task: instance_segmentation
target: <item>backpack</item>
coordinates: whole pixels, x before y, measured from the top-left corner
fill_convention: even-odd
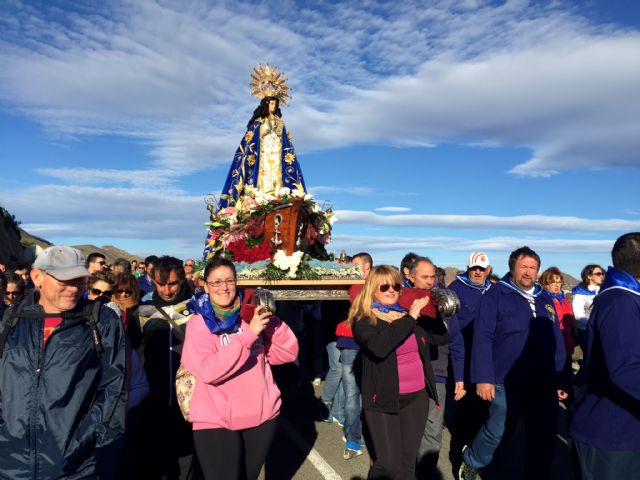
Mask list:
[[[15,326],[21,317],[30,318],[43,318],[49,315],[45,313],[39,312],[26,312],[22,309],[25,304],[21,303],[17,305],[11,305],[3,314],[2,323],[6,326],[0,335],[0,358],[2,358],[7,339],[11,331]],[[91,335],[94,349],[99,356],[104,350],[101,339],[100,333],[97,327],[99,317],[101,302],[88,302],[79,316],[87,320],[91,331]],[[63,312],[61,317],[78,316],[75,314],[67,314],[67,312]]]

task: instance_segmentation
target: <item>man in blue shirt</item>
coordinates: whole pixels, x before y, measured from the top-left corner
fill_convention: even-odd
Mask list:
[[[452,462],[459,466],[460,456],[456,460],[455,455],[460,453],[462,446],[470,442],[483,424],[487,413],[487,403],[478,397],[475,393],[475,385],[468,395],[466,389],[470,387],[470,377],[469,373],[473,335],[473,323],[480,300],[492,284],[488,279],[492,271],[488,256],[483,252],[475,252],[470,254],[467,270],[457,276],[448,288],[457,294],[461,305],[460,311],[451,318],[449,324],[449,349],[455,388],[454,400],[459,401],[455,408],[454,423],[451,442]]]
[[[467,480],[476,478],[477,470],[491,463],[498,446],[510,437],[519,418],[523,417],[526,433],[524,477],[538,480],[549,479],[554,454],[557,429],[558,399],[566,399],[567,393],[558,388],[565,356],[564,346],[555,309],[551,298],[545,295],[537,280],[540,264],[540,257],[528,247],[521,247],[511,253],[509,260],[509,273],[482,295],[474,322],[473,343],[470,368],[471,382],[476,384],[476,394],[484,400],[490,402],[488,419],[469,446],[463,448],[459,479]]]
[[[640,473],[640,231],[623,235],[615,242],[612,252],[613,267],[608,270],[600,291],[594,300],[586,334],[586,348],[584,365],[586,384],[578,396],[572,415],[570,431],[578,454],[583,480],[613,480],[637,478]]]

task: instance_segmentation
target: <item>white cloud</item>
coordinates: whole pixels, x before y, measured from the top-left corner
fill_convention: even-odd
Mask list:
[[[636,31],[593,25],[556,2],[544,5],[512,0],[504,3],[446,1],[387,3],[373,7],[365,3],[325,4],[294,8],[283,0],[278,8],[265,4],[210,4],[204,1],[158,3],[125,1],[112,2],[91,14],[14,3],[0,15],[0,98],[7,106],[41,122],[51,135],[117,134],[145,141],[161,169],[196,169],[227,163],[254,106],[245,89],[249,71],[256,62],[270,60],[284,70],[294,88],[294,104],[284,113],[299,151],[327,149],[354,144],[433,145],[444,141],[529,148],[532,157],[511,169],[514,174],[547,176],[566,169],[637,166],[640,143],[640,98],[636,93],[640,77],[640,34]]]
[[[154,169],[146,170],[128,170],[106,169],[80,168],[43,168],[34,170],[37,173],[43,175],[60,179],[69,182],[76,182],[80,184],[93,184],[97,185],[122,184],[131,184],[137,187],[153,185],[158,186],[165,186],[173,182],[176,176],[186,173],[169,170],[158,170]]]
[[[411,208],[405,207],[400,207],[388,206],[386,207],[382,207],[373,209],[376,211],[385,212],[406,212],[411,211]]]
[[[96,238],[164,239],[205,242],[206,229],[202,224],[209,219],[203,197],[190,195],[177,189],[113,188],[101,188],[89,186],[76,186],[42,185],[8,193],[0,192],[0,203],[4,205],[22,222],[25,229],[39,235],[54,237],[66,236]]]
[[[488,215],[428,215],[422,214],[400,215],[379,215],[373,212],[345,210],[337,210],[336,215],[340,223],[383,225],[389,227],[442,227],[460,229],[515,230],[538,231],[605,232],[620,232],[636,230],[640,229],[640,221],[635,221],[619,219],[608,219],[604,220],[573,217],[558,217],[543,215],[526,215],[503,217]]]
[[[319,185],[310,187],[310,193],[315,196],[320,194],[324,195],[327,194],[344,193],[362,196],[370,195],[374,193],[374,191],[371,187],[353,186],[326,186]]]
[[[491,237],[483,239],[474,239],[463,237],[419,237],[336,235],[331,246],[332,250],[344,248],[348,251],[358,250],[365,246],[372,252],[412,251],[440,249],[456,252],[470,252],[474,251],[497,252],[509,252],[526,244],[539,253],[609,253],[615,240],[598,240],[545,238],[535,237]]]

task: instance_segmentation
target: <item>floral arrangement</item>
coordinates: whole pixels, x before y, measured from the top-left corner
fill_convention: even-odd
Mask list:
[[[320,261],[315,259],[311,259],[308,255],[301,256],[300,260],[297,264],[295,259],[292,255],[279,267],[275,265],[275,262],[263,261],[252,263],[236,263],[236,267],[238,272],[238,278],[242,280],[266,280],[273,281],[289,279],[307,279],[311,280],[324,279],[362,279],[362,273],[356,265],[350,264],[341,264],[330,261]],[[286,269],[281,268],[281,267],[290,267]],[[283,251],[282,255],[286,256]]]
[[[330,207],[323,210],[313,197],[301,190],[282,188],[270,193],[265,193],[251,186],[245,186],[243,195],[234,201],[224,194],[222,198],[229,201],[230,205],[225,208],[218,208],[217,202],[208,202],[210,221],[204,224],[210,228],[205,253],[207,259],[219,255],[226,257],[237,263],[255,264],[264,261],[268,262],[261,269],[261,278],[275,280],[287,278],[298,278],[313,279],[320,278],[321,274],[315,273],[308,265],[311,258],[300,251],[287,256],[284,251],[275,249],[269,240],[264,238],[266,215],[283,206],[291,205],[297,201],[301,201],[301,208],[305,209],[311,221],[307,227],[311,232],[310,239],[323,245],[329,244],[332,226],[336,219]]]

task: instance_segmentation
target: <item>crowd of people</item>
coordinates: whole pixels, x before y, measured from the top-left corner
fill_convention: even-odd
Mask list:
[[[558,430],[559,401],[569,407],[573,473],[584,480],[635,478],[640,470],[640,233],[629,233],[618,238],[612,250],[612,268],[591,264],[582,269],[581,283],[569,293],[561,269],[552,266],[541,272],[542,258],[527,246],[512,251],[506,276],[495,277],[487,253],[471,252],[466,269],[446,286],[443,270],[427,257],[409,252],[399,266],[375,265],[370,254],[362,251],[345,260],[357,265],[365,280],[349,289],[349,302],[310,302],[297,310],[312,321],[299,323],[289,302],[280,302],[276,311],[257,300],[255,290],[238,288],[235,264],[224,258],[212,258],[196,276],[196,261],[151,255],[142,261],[119,259],[110,264],[100,252],[85,257],[75,248],[54,245],[42,251],[33,264],[15,263],[0,266],[1,319],[0,328],[0,475],[9,478],[98,478],[103,479],[258,478],[277,429],[282,400],[271,366],[295,362],[318,387],[319,419],[342,426],[344,460],[348,461],[368,451],[371,462],[368,479],[435,479],[445,424],[451,433],[451,467],[460,480],[470,480],[502,454],[499,447],[511,439],[520,419],[524,427],[524,477],[534,479],[551,478]],[[461,306],[449,317],[438,305],[442,288],[454,292]],[[176,376],[187,380],[185,393],[176,389]],[[577,347],[585,354],[578,365],[574,360]]]

